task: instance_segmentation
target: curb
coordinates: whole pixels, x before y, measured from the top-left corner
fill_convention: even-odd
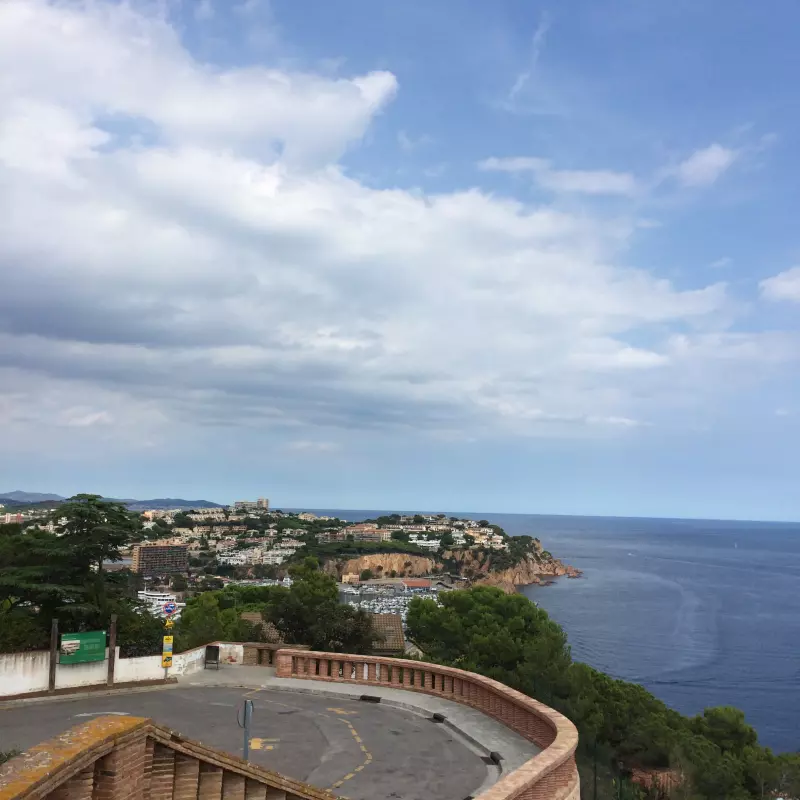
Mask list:
[[[176,677],[165,680],[160,680],[153,682],[134,682],[123,684],[117,684],[111,687],[99,684],[97,689],[90,686],[71,687],[53,692],[37,692],[14,696],[0,697],[0,710],[18,707],[25,704],[55,702],[62,702],[79,699],[137,693],[172,689],[180,686]]]

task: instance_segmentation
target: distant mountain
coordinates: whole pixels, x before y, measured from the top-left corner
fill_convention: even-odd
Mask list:
[[[209,508],[218,507],[222,504],[212,502],[205,500],[187,500],[176,498],[161,498],[145,500],[112,498],[107,498],[122,503],[132,510],[163,509],[176,509]],[[56,494],[34,493],[19,491],[0,494],[0,503],[10,507],[15,506],[46,502],[61,501],[66,499]]]
[[[158,498],[149,500],[130,500],[128,499],[120,501],[126,504],[129,509],[134,510],[161,509],[169,509],[182,508],[186,509],[197,508],[207,508],[220,507],[222,504],[212,502],[204,500],[187,500],[176,498]]]
[[[14,501],[18,503],[33,503],[49,501],[58,501],[66,499],[59,495],[46,493],[26,492],[17,490],[6,493],[0,493],[0,502],[7,500]]]

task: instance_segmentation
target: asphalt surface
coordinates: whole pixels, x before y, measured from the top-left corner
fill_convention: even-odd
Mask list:
[[[336,699],[264,689],[182,688],[103,697],[86,697],[16,706],[0,710],[0,750],[25,749],[99,715],[115,713],[149,717],[193,739],[240,756],[244,738],[235,718],[245,696],[254,702],[250,758],[252,762],[356,800],[415,800],[461,800],[473,794],[487,776],[487,768],[481,757],[466,746],[448,728],[401,709],[344,698]]]

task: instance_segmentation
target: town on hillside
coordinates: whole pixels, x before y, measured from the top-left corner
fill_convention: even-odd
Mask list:
[[[154,508],[135,513],[138,532],[131,547],[121,550],[122,561],[107,564],[107,569],[128,569],[140,578],[139,598],[157,615],[165,602],[177,602],[181,609],[188,594],[231,585],[291,585],[288,568],[311,555],[340,583],[341,601],[375,613],[393,613],[405,618],[410,598],[421,594],[436,599],[438,592],[465,586],[488,572],[506,569],[530,555],[546,559],[552,558],[532,537],[509,537],[502,528],[484,520],[449,517],[444,514],[393,514],[355,523],[306,511],[285,511],[271,508],[268,498],[238,501],[228,506],[165,509]],[[41,529],[58,535],[65,523],[55,503],[42,503],[4,514],[6,523],[19,523],[24,530]]]

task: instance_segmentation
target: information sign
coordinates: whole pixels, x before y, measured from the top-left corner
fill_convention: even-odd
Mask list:
[[[59,664],[73,664],[106,660],[106,631],[92,631],[79,633],[66,633],[62,635],[59,656]]]

